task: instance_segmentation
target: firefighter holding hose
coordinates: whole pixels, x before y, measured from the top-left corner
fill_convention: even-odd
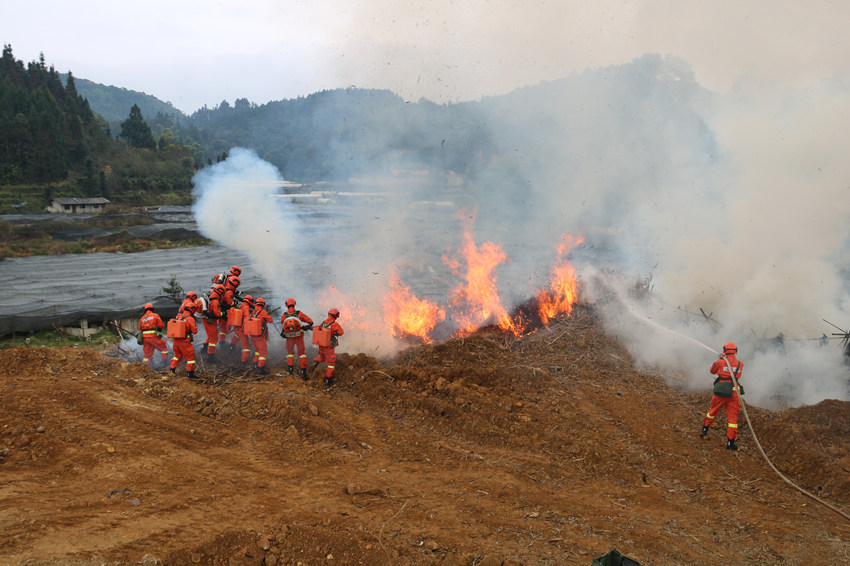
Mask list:
[[[738,385],[743,371],[744,363],[737,359],[737,347],[735,343],[729,342],[723,346],[723,352],[710,368],[710,373],[717,376],[714,383],[713,395],[710,408],[705,417],[700,437],[705,438],[711,425],[721,409],[725,407],[727,419],[727,450],[739,450],[736,441],[738,426],[738,417],[741,407],[739,396],[744,394],[743,386]]]

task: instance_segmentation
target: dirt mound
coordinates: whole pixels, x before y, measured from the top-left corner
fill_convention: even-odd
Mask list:
[[[739,453],[725,451],[721,421],[703,442],[698,433],[711,393],[682,394],[634,368],[627,353],[600,329],[589,310],[517,339],[491,331],[408,349],[384,364],[364,354],[337,355],[337,385],[328,390],[317,368],[306,382],[285,373],[278,356],[270,356],[272,375],[260,377],[245,372],[222,352],[223,364],[204,367],[198,384],[83,348],[0,350],[0,495],[3,501],[0,564],[326,564],[519,565],[585,564],[613,547],[649,565],[729,563],[779,564],[840,563],[850,560],[850,521],[793,490],[771,471],[754,447],[751,431],[742,426]],[[826,400],[818,405],[774,413],[750,407],[758,437],[778,468],[796,482],[844,509],[850,508],[850,403]]]

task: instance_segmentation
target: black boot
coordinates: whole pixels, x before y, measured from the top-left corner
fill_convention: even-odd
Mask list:
[[[309,378],[307,370],[307,368],[301,368],[301,376],[302,380],[307,381]]]
[[[195,375],[194,371],[189,371],[187,375],[189,380],[195,380],[197,379]]]
[[[294,367],[293,365],[289,365],[288,368],[288,374],[292,375],[294,371]]]
[[[175,372],[175,368],[169,368],[169,369],[171,373],[176,375]]]
[[[709,430],[709,426],[703,426],[702,428],[701,435],[702,437],[706,437],[707,434]]]
[[[261,375],[268,375],[269,373],[268,369],[264,366],[258,368],[258,373]]]
[[[332,377],[328,377],[327,380],[327,387],[329,387],[333,386],[334,382],[334,378]]]
[[[737,451],[738,449],[735,439],[728,439],[727,437],[727,447],[726,445],[727,450],[733,450]]]

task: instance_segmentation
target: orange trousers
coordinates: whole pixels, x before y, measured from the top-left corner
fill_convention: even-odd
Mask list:
[[[335,348],[330,346],[319,346],[318,349],[319,350],[318,355],[314,360],[315,363],[327,362],[326,376],[328,379],[333,378],[335,366]]]
[[[207,318],[203,318],[203,325],[207,336],[204,344],[206,345],[208,354],[215,354],[219,336],[219,323],[218,319],[212,319],[214,322],[209,322]]]
[[[193,372],[195,368],[195,353],[193,344],[187,338],[175,338],[173,341],[173,346],[174,356],[171,360],[170,365],[172,369],[176,369],[181,359],[186,358],[186,366],[188,372]]]
[[[260,368],[265,366],[268,352],[267,345],[267,340],[265,334],[260,336],[252,336],[250,337],[255,349],[254,361]]]
[[[719,397],[715,395],[712,397],[711,406],[704,420],[704,426],[711,426],[718,414],[721,408],[725,407],[728,425],[727,426],[727,438],[734,440],[737,436],[738,426],[738,417],[740,410],[740,402],[737,391],[733,391],[732,397]]]
[[[155,334],[144,335],[143,342],[143,363],[149,366],[151,365],[151,358],[155,350],[161,351],[162,362],[166,361],[168,350],[166,342]]]
[[[238,342],[241,346],[241,361],[245,362],[249,361],[250,357],[251,342],[249,337],[244,332],[242,326],[233,326],[234,336],[231,340],[231,343],[235,345]]]
[[[299,367],[303,369],[307,367],[308,363],[305,348],[304,336],[303,335],[293,338],[286,338],[286,350],[287,354],[286,359],[288,366],[294,366],[294,357],[296,350],[299,357]]]

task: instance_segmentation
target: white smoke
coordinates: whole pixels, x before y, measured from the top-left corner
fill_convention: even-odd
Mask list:
[[[463,222],[472,219],[475,243],[494,242],[511,258],[497,269],[499,292],[508,311],[543,287],[561,234],[584,235],[587,241],[572,254],[587,295],[597,301],[608,329],[620,338],[643,367],[662,369],[678,385],[706,387],[711,378],[706,371],[724,342],[736,341],[746,368],[743,380],[750,400],[761,405],[813,403],[825,398],[848,399],[848,375],[837,340],[823,346],[818,338],[834,331],[822,318],[848,328],[847,289],[842,276],[850,203],[842,194],[850,166],[842,154],[850,124],[850,99],[846,83],[831,81],[792,91],[772,92],[749,88],[719,96],[700,87],[686,61],[649,55],[625,65],[597,70],[477,104],[495,151],[479,168],[467,170],[461,197],[437,194],[416,195],[394,186],[395,197],[330,208],[314,225],[305,226],[290,203],[270,196],[281,174],[248,150],[233,149],[227,160],[196,175],[196,215],[205,235],[254,258],[277,301],[292,295],[310,316],[333,307],[343,309],[344,350],[387,355],[404,344],[387,336],[380,304],[395,271],[416,295],[441,303],[458,281],[440,258],[455,253],[461,244]],[[376,115],[370,147],[379,148],[397,125]],[[651,277],[651,293],[635,298],[635,284]],[[451,132],[427,131],[418,134],[452,144]],[[386,144],[387,159],[374,178],[385,176],[394,148]],[[356,298],[356,304],[339,305],[340,297]],[[452,207],[437,205],[448,198]]]

